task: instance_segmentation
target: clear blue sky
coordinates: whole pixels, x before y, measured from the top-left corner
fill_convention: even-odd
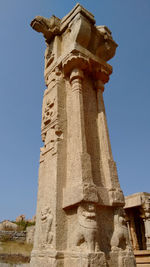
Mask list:
[[[43,37],[32,30],[29,25],[31,20],[37,15],[49,17],[53,14],[61,18],[67,14],[75,5],[77,1],[69,0],[0,0],[0,123],[1,127],[0,138],[0,175],[1,179],[0,188],[0,220],[9,219],[13,220],[20,214],[24,214],[29,218],[35,214],[36,206],[37,185],[40,148],[42,144],[40,135],[42,98],[45,87],[43,74],[44,66],[44,52],[45,46]],[[114,70],[109,82],[106,86],[104,97],[107,115],[109,131],[114,159],[117,163],[118,172],[120,183],[125,195],[143,191],[150,192],[150,140],[150,65],[150,0],[128,0],[124,1],[118,0],[81,0],[80,3],[95,15],[97,25],[107,25],[112,32],[114,39],[118,44],[116,55],[110,62]]]

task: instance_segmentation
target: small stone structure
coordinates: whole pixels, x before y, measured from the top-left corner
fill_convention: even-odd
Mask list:
[[[141,193],[137,193],[126,197],[125,200],[125,209],[127,217],[128,224],[131,242],[132,242],[134,250],[150,250],[150,193],[147,193],[143,192]]]
[[[150,193],[146,193],[142,192],[143,193],[137,193],[126,197],[125,200],[125,208],[126,216],[129,232],[130,240],[132,244],[136,258],[137,266],[150,266]]]
[[[44,93],[42,115],[41,133],[44,144],[41,150],[40,157],[39,182],[34,246],[31,257],[30,267],[62,267],[109,267],[135,267],[135,261],[132,249],[129,242],[129,238],[123,210],[124,198],[118,179],[116,165],[113,159],[108,132],[105,110],[103,99],[104,84],[107,83],[112,72],[112,67],[107,63],[115,54],[117,45],[113,39],[110,30],[105,26],[96,26],[94,16],[78,4],[61,20],[54,16],[47,18],[37,16],[31,23],[32,28],[38,32],[43,33],[47,47],[45,53],[45,81],[47,88]]]

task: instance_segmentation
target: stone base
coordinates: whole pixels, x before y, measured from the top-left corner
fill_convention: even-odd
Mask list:
[[[33,251],[32,254],[31,258],[30,267],[79,267],[106,267],[107,265],[105,257],[105,254],[102,252],[91,253],[77,252],[52,252],[48,251],[43,253],[42,252],[40,253],[37,251]]]
[[[136,259],[136,266],[139,267],[149,267],[150,265],[150,250],[136,250],[135,252],[134,250],[134,254]]]
[[[115,252],[110,252],[110,259],[109,266],[112,267],[112,266],[117,267],[115,266],[120,267],[135,267],[136,265],[135,259],[133,253],[134,252],[126,251],[117,251]]]
[[[105,254],[102,252],[97,252],[95,253],[70,253],[66,255],[64,262],[65,263],[64,266],[67,267],[78,267],[76,266],[85,267],[104,267],[108,266],[106,264]]]

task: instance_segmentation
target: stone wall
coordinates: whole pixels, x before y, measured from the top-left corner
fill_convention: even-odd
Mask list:
[[[0,231],[0,241],[5,241],[9,240],[12,241],[25,241],[26,239],[26,231],[16,232],[18,231]]]

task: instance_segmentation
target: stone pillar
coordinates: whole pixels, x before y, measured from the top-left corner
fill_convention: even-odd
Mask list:
[[[147,250],[150,250],[150,197],[148,196],[144,196],[142,199],[143,203],[140,210],[141,212],[141,218],[143,219],[144,223],[145,231],[146,247]]]
[[[110,204],[115,205],[119,205],[122,203],[124,203],[124,199],[122,191],[121,191],[117,173],[116,165],[113,159],[110,142],[108,130],[106,118],[105,108],[103,99],[104,85],[108,80],[108,79],[107,75],[106,77],[102,76],[102,74],[100,71],[99,76],[102,78],[96,82],[97,96],[98,117],[97,119],[98,127],[99,142],[100,152],[100,160],[101,172],[103,175],[102,179],[103,179],[106,188],[109,195],[108,199],[109,199]]]
[[[134,217],[131,216],[130,219],[130,224],[131,238],[134,251],[135,250],[139,250],[140,249],[139,246],[137,237],[136,232],[135,226]]]
[[[32,28],[38,32],[43,33],[46,42],[45,63],[45,81],[47,88],[44,93],[43,101],[41,134],[44,144],[41,149],[40,158],[38,193],[34,246],[31,257],[31,267],[43,266],[47,267],[62,266],[66,267],[113,266],[135,266],[134,257],[129,242],[128,230],[125,222],[123,209],[124,203],[124,197],[119,184],[116,165],[113,160],[109,138],[103,98],[104,85],[112,72],[112,67],[106,62],[114,56],[117,45],[112,38],[110,30],[105,26],[95,26],[94,16],[80,5],[78,3],[71,12],[61,20],[53,16],[48,19],[38,16],[31,23]]]

